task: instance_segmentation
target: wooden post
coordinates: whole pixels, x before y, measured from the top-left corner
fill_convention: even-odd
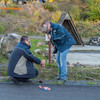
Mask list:
[[[49,54],[48,59],[49,63],[48,61],[49,65],[51,62],[51,43],[53,45],[51,40],[48,38],[47,33],[45,36],[45,41],[49,42],[48,43],[48,56]]]
[[[49,55],[48,60],[49,58],[49,65],[51,62],[51,43],[50,40],[48,45],[49,47]]]

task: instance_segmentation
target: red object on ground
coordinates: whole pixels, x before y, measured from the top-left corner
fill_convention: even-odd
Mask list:
[[[48,87],[41,87],[39,84],[39,88],[42,90],[47,91],[52,90]]]

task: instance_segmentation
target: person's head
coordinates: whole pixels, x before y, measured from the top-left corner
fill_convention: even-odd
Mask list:
[[[30,45],[30,40],[29,42],[28,36],[22,36],[20,41],[26,43],[28,45]]]
[[[51,29],[51,24],[47,21],[49,20],[46,20],[42,22],[42,32],[46,33],[50,31]]]

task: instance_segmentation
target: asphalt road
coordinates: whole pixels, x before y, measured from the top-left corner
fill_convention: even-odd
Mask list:
[[[8,84],[0,84],[0,100],[100,100],[100,87],[94,86],[73,86],[57,85],[41,85],[43,86],[47,86],[51,88],[51,90],[49,91],[41,91],[43,90],[39,89],[39,85],[33,84],[20,85]]]

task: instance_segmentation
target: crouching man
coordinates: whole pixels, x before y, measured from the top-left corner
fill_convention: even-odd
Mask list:
[[[9,61],[7,72],[7,75],[12,77],[12,79],[15,83],[20,82],[25,82],[29,80],[27,79],[34,78],[38,75],[38,72],[34,67],[33,63],[39,64],[44,67],[45,67],[45,60],[40,61],[40,60],[31,53],[30,48],[30,42],[27,36],[22,36],[20,41],[15,47],[11,54]]]

